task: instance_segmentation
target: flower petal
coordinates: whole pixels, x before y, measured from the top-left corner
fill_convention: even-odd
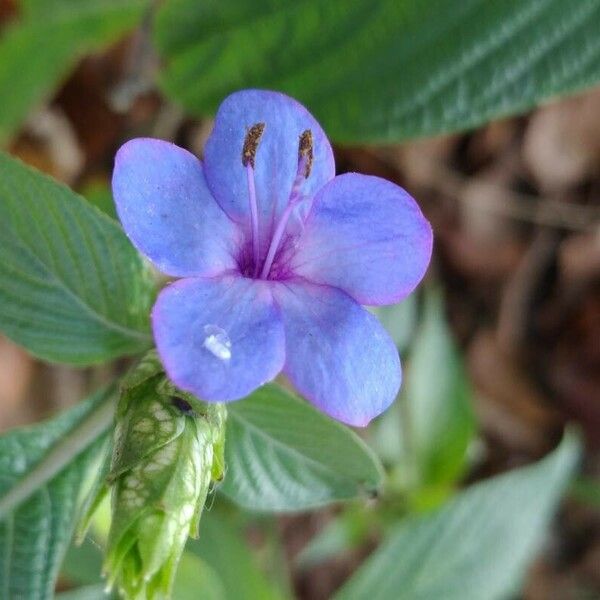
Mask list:
[[[305,108],[295,100],[281,93],[258,90],[244,90],[232,94],[223,101],[217,113],[214,128],[205,146],[205,171],[209,187],[220,205],[230,217],[248,229],[250,222],[250,210],[246,169],[242,163],[242,150],[248,129],[258,123],[265,123],[265,128],[259,142],[255,160],[255,178],[261,246],[262,252],[266,250],[276,219],[287,204],[298,167],[299,136],[307,129],[312,130],[313,150],[312,171],[304,183],[302,190],[310,198],[336,174],[332,149],[326,136],[319,124]]]
[[[129,141],[121,147],[116,156],[112,184],[118,215],[126,233],[136,247],[154,263],[159,270],[173,276],[213,276],[237,267],[235,255],[242,233],[217,204],[207,187],[201,162],[189,152],[173,144],[155,139],[140,138]]]
[[[399,302],[413,290],[425,274],[432,253],[432,233],[430,225],[411,196],[399,186],[377,177],[349,173],[335,178],[318,193],[315,199],[296,253],[290,260],[289,267],[296,274],[317,283],[330,285],[344,290],[361,304],[380,305]]]
[[[397,349],[377,319],[344,293],[334,288],[314,285],[299,280],[273,284],[274,297],[281,310],[286,339],[286,362],[284,371],[299,391],[321,410],[339,421],[356,426],[366,426],[370,420],[384,411],[394,400],[400,387],[401,371]]]
[[[285,356],[283,327],[267,283],[228,275],[227,277],[211,279],[183,279],[169,286],[160,293],[152,314],[153,330],[158,352],[169,377],[180,387],[207,401],[229,401],[241,398],[275,377],[283,367]]]

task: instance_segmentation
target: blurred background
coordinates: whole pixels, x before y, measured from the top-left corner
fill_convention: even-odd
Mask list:
[[[540,458],[557,445],[566,422],[576,423],[585,435],[585,452],[580,476],[571,488],[540,555],[528,573],[521,597],[528,600],[600,598],[600,175],[600,90],[593,88],[559,99],[509,117],[484,116],[467,132],[429,135],[426,125],[413,133],[347,134],[338,123],[333,129],[338,173],[353,171],[385,177],[405,187],[419,202],[435,231],[434,259],[423,291],[400,306],[379,311],[384,323],[391,329],[407,366],[407,385],[398,403],[364,433],[388,468],[388,490],[379,501],[323,509],[300,515],[260,518],[235,513],[253,559],[301,599],[327,599],[375,546],[390,517],[430,510],[450,496],[454,489]],[[109,187],[114,153],[125,140],[142,135],[171,140],[200,156],[211,125],[210,109],[188,110],[193,97],[171,93],[178,75],[163,75],[166,60],[156,48],[152,32],[158,4],[112,3],[109,16],[70,24],[56,51],[46,47],[60,25],[41,3],[0,0],[0,114],[0,141],[9,153],[66,183],[108,214],[114,215]],[[71,405],[127,367],[127,362],[81,370],[39,362],[6,338],[0,336],[0,430],[35,422]],[[416,474],[403,447],[403,411],[423,398],[430,415],[439,414],[449,439],[440,443],[430,475]],[[215,3],[207,3],[203,31],[221,27]],[[240,82],[270,88],[270,80],[247,69]],[[274,87],[293,92],[308,84],[301,77],[288,85],[273,77]],[[329,132],[327,117],[335,108],[320,108],[306,101]],[[67,567],[59,585],[68,589],[78,568]],[[220,100],[216,83],[206,94],[208,108]],[[76,2],[62,1],[63,17],[79,11]],[[222,68],[242,68],[223,49]],[[274,69],[286,69],[285,58],[274,56]],[[332,93],[332,82],[323,78],[323,94]],[[442,390],[426,383],[439,374]],[[214,66],[205,67],[212,80],[228,76],[210,71]],[[292,51],[300,44],[290,29]],[[336,106],[345,104],[342,85]],[[163,27],[177,22],[162,15]],[[253,33],[245,40],[252,55]],[[203,87],[200,73],[191,86]],[[193,19],[179,41],[192,31]],[[173,39],[161,48],[178,47]],[[229,78],[235,90],[238,73]],[[401,72],[395,85],[404,86]]]

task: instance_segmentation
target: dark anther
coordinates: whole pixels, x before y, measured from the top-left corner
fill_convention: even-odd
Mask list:
[[[304,173],[305,179],[309,177],[311,171],[313,159],[313,144],[312,133],[310,129],[306,129],[301,135],[299,139],[299,160],[305,159],[305,168]]]
[[[194,411],[189,403],[181,397],[173,396],[171,400],[172,405],[179,409],[183,414],[188,415],[193,415]]]
[[[265,123],[260,122],[249,128],[244,143],[242,153],[242,163],[244,167],[250,164],[253,169],[255,165],[255,158],[258,146],[259,143],[265,128]]]

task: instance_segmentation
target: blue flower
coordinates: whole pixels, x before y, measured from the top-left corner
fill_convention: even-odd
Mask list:
[[[412,291],[424,275],[431,257],[432,230],[412,197],[399,186],[377,177],[349,173],[335,177],[334,155],[324,131],[308,111],[295,100],[276,92],[248,90],[232,94],[220,105],[211,136],[206,143],[204,162],[173,144],[153,139],[134,139],[123,145],[117,154],[113,178],[113,189],[119,217],[133,244],[163,272],[179,279],[161,291],[151,315],[157,349],[167,372],[176,385],[207,401],[224,402],[240,399],[283,372],[309,401],[332,418],[360,427],[385,410],[396,397],[402,377],[397,349],[377,320],[361,306],[398,303]]]

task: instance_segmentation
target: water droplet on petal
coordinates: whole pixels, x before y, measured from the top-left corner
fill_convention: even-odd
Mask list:
[[[228,361],[231,357],[231,341],[225,330],[215,325],[210,324],[204,326],[205,337],[202,345],[217,358],[223,361]]]

